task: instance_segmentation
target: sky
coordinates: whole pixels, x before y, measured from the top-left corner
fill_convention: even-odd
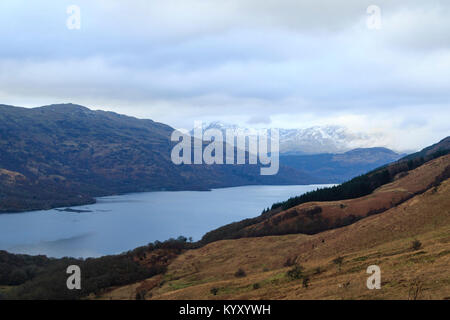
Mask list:
[[[320,0],[312,1],[290,0],[73,0],[0,0],[0,103],[28,107],[70,102],[96,109],[107,110],[166,123],[176,128],[192,128],[194,121],[220,121],[253,127],[302,128],[335,124],[355,131],[382,136],[381,145],[398,150],[416,150],[436,142],[450,134],[450,1],[384,0]],[[72,4],[79,8],[79,19],[68,9]]]

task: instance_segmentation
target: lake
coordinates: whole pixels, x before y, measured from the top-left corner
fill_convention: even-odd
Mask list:
[[[51,210],[9,214],[0,214],[0,250],[6,250],[13,253],[22,253],[34,255],[42,254],[52,257],[95,257],[124,252],[157,240],[162,241],[182,235],[198,240],[208,231],[232,222],[260,215],[263,209],[275,203],[320,187],[324,187],[329,185],[302,185],[298,186],[248,186],[218,189],[210,191],[148,192],[98,198],[96,204],[74,207],[77,210],[87,210],[91,212],[70,212]]]

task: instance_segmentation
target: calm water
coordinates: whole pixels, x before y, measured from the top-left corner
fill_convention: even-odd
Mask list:
[[[320,187],[325,185],[309,185],[307,186],[252,186],[218,189],[208,192],[187,191],[179,192],[155,192],[131,194],[98,198],[97,204],[75,207],[81,210],[91,210],[91,212],[74,213],[52,210],[10,214],[0,214],[0,249],[15,253],[42,254],[54,257],[70,256],[75,257],[92,257],[123,252],[156,240],[164,240],[182,235],[198,240],[208,231],[228,223],[259,215],[264,208],[272,204]]]

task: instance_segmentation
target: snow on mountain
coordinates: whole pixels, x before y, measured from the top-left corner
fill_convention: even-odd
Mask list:
[[[379,135],[371,135],[359,132],[354,132],[345,127],[339,126],[314,126],[314,127],[299,129],[285,129],[279,128],[280,142],[280,152],[286,154],[308,154],[331,153],[342,153],[357,148],[369,148],[383,145],[382,140],[383,137]],[[203,125],[203,130],[214,129],[218,129],[222,131],[225,138],[225,130],[231,130],[235,133],[245,134],[247,136],[257,135],[259,129],[241,127],[237,125],[224,123],[219,121],[208,123]]]

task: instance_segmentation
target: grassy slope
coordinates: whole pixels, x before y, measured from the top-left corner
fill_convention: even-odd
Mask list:
[[[354,217],[352,220],[360,219],[373,214],[382,212],[399,204],[417,194],[424,192],[442,176],[450,166],[450,154],[427,163],[415,170],[410,171],[405,177],[401,175],[392,182],[382,186],[369,195],[360,198],[338,201],[314,202],[305,203],[281,212],[262,222],[255,224],[244,229],[244,233],[251,236],[260,234],[265,229],[272,233],[277,231],[280,233],[295,233],[295,225],[305,225],[305,221],[309,220],[308,213],[315,209],[320,208],[321,212],[320,214],[323,220],[327,220],[329,225],[335,225],[340,223],[336,220],[344,221],[347,217]]]
[[[450,177],[450,159],[448,155],[435,158],[433,154],[428,160],[416,159],[414,164],[409,164],[405,161],[391,164],[386,167],[356,178],[344,184],[331,188],[322,189],[305,194],[297,198],[292,198],[280,206],[266,212],[257,217],[231,223],[206,233],[200,243],[205,244],[220,240],[264,236],[302,233],[307,234],[313,234],[351,224],[366,216],[383,212],[397,205],[415,195],[424,192],[432,185]],[[418,170],[408,171],[408,168],[419,168]],[[359,192],[364,188],[366,192]],[[374,185],[368,188],[368,184]],[[429,163],[438,164],[433,166]]]
[[[184,253],[171,263],[164,277],[154,278],[129,286],[120,287],[105,294],[103,298],[128,298],[136,295],[136,290],[147,290],[146,298],[159,299],[342,299],[409,299],[411,290],[418,284],[422,286],[418,299],[450,299],[450,210],[450,179],[440,184],[378,215],[372,215],[349,226],[320,233],[310,236],[302,234],[218,241],[201,248]],[[406,188],[418,188],[425,186],[429,178],[426,172],[448,165],[448,156],[434,160],[413,171],[407,176],[377,190],[374,194],[395,190],[400,191]],[[305,274],[310,275],[310,286],[303,289],[301,280],[291,281],[285,274],[291,267],[284,266],[288,258],[305,267]],[[382,290],[368,290],[366,286],[366,268],[373,264],[380,265],[382,272]],[[424,246],[419,250],[411,250],[411,244],[414,239],[420,240]],[[247,277],[237,278],[233,275],[240,267],[246,271]],[[339,256],[344,258],[341,269],[332,261]],[[218,288],[217,296],[211,293],[212,288]],[[259,290],[252,287],[256,282],[260,285]],[[317,268],[323,271],[319,274],[315,274]]]

